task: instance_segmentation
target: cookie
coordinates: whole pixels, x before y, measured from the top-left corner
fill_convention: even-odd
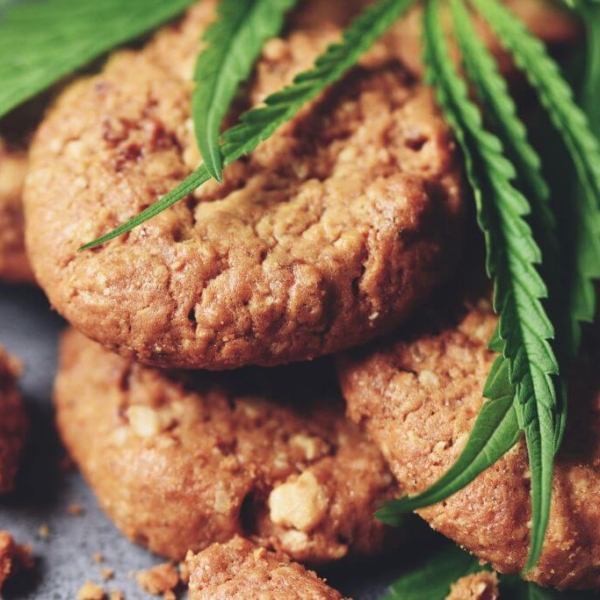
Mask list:
[[[253,544],[247,540],[237,537],[225,544],[215,543],[196,556],[192,555],[187,558],[187,566],[190,573],[190,600],[245,600],[249,598],[261,598],[261,600],[341,600],[342,596],[328,585],[313,572],[292,561],[285,555],[268,551]]]
[[[494,572],[483,571],[478,573],[466,576],[460,579],[451,587],[451,591],[445,600],[497,600],[499,597],[498,577]]]
[[[312,364],[272,371],[254,371],[225,374],[201,372],[167,372],[145,367],[111,353],[71,329],[62,339],[60,368],[55,389],[58,427],[65,445],[96,494],[105,511],[127,537],[164,556],[180,560],[190,548],[196,552],[215,542],[225,542],[238,534],[304,562],[318,565],[347,557],[376,554],[398,538],[397,530],[387,529],[372,516],[378,505],[398,492],[381,453],[345,418],[343,403],[336,388],[333,370]]]
[[[37,276],[55,308],[83,333],[127,357],[156,366],[220,370],[249,365],[269,366],[308,359],[367,342],[402,322],[452,271],[461,247],[465,202],[455,144],[427,89],[418,84],[397,61],[379,60],[377,51],[247,157],[226,170],[223,186],[211,182],[140,228],[93,251],[77,252],[80,245],[109,231],[171,190],[200,163],[190,115],[191,77],[199,36],[213,15],[214,2],[200,3],[180,25],[163,30],[143,51],[117,54],[100,75],[76,83],[61,97],[38,130],[32,148],[26,196],[28,250]],[[339,37],[339,30],[326,23],[316,28],[296,28],[267,44],[240,107],[257,105],[308,66],[326,45]]]
[[[476,302],[439,309],[437,316],[424,319],[420,326],[398,333],[391,341],[342,357],[338,364],[339,377],[352,420],[362,424],[386,457],[405,494],[419,492],[430,486],[454,464],[464,447],[483,403],[482,392],[495,355],[486,348],[497,322],[486,297]],[[527,576],[542,585],[563,588],[600,587],[600,504],[596,492],[600,485],[600,379],[597,367],[599,345],[595,343],[573,378],[569,420],[565,441],[557,457],[549,528],[540,561]],[[430,525],[503,573],[519,573],[525,564],[530,540],[530,477],[526,447],[523,439],[510,452],[463,490],[442,503],[419,512]]]
[[[23,149],[14,147],[0,138],[0,279],[12,282],[33,282],[33,274],[26,256],[24,240],[24,222],[22,202],[22,194],[27,168],[27,152]]]
[[[28,427],[28,423],[23,403],[16,384],[16,378],[20,370],[18,363],[4,351],[0,345],[0,495],[12,491],[19,463],[26,439]]]

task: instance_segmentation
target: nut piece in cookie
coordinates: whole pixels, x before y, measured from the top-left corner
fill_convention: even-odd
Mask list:
[[[400,332],[391,340],[344,356],[339,362],[339,374],[350,417],[362,425],[385,455],[399,483],[409,493],[416,493],[429,487],[454,464],[463,449],[484,401],[482,391],[495,356],[486,348],[497,322],[489,300],[485,297],[474,303],[438,308],[437,317]],[[572,382],[569,422],[565,440],[556,460],[550,521],[541,559],[527,577],[541,585],[562,588],[600,587],[600,502],[597,492],[600,487],[600,412],[599,339],[591,342]],[[433,527],[503,573],[519,573],[526,563],[530,533],[530,477],[525,443],[521,441],[515,448],[463,490],[439,504],[418,512]]]
[[[12,491],[22,452],[25,445],[28,428],[28,422],[21,396],[17,388],[16,379],[20,371],[20,366],[17,361],[8,355],[0,345],[0,495]]]
[[[197,555],[190,554],[186,560],[190,574],[190,600],[245,600],[249,598],[259,598],[263,600],[341,600],[342,596],[328,585],[313,572],[292,561],[284,554],[271,552],[259,547],[240,537],[236,537],[225,544],[215,543]]]
[[[496,573],[485,571],[466,576],[460,579],[452,585],[451,591],[445,600],[497,600],[499,597],[498,577]]]
[[[262,545],[290,555],[294,559],[314,564],[333,562],[349,556],[374,555],[395,541],[402,532],[388,529],[373,517],[374,509],[398,492],[381,453],[346,419],[333,372],[316,363],[267,371],[255,370],[224,374],[213,373],[167,372],[145,367],[113,354],[71,329],[62,339],[60,368],[55,389],[58,426],[65,445],[94,490],[103,508],[127,537],[168,558],[181,559],[189,549],[199,551],[216,541],[224,543],[239,533]]]
[[[194,170],[200,162],[190,112],[193,65],[201,33],[213,15],[213,2],[202,2],[176,27],[166,27],[142,51],[117,54],[100,75],[76,83],[62,95],[35,135],[26,195],[28,249],[37,276],[55,308],[84,334],[130,358],[156,366],[220,370],[254,364],[266,366],[304,360],[359,345],[388,331],[406,318],[452,272],[461,248],[465,201],[456,146],[428,90],[417,83],[397,61],[374,54],[242,160],[225,171],[223,186],[210,182],[167,211],[136,230],[93,251],[78,252],[78,248],[149,206]],[[318,27],[291,29],[286,38],[269,41],[257,66],[243,105],[259,106],[268,93],[278,90],[341,34],[326,22]]]
[[[26,256],[24,240],[24,222],[22,202],[22,195],[27,167],[27,152],[23,149],[14,147],[0,137],[0,279],[12,282],[28,282],[33,281],[33,274]]]

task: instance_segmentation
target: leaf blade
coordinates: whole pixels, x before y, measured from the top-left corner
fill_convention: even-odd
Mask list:
[[[0,80],[4,83],[0,88],[0,118],[15,107],[46,89],[59,80],[117,46],[138,37],[180,14],[192,4],[194,0],[173,0],[166,2],[159,0],[129,0],[125,3],[112,0],[79,0],[75,4],[70,0],[47,0],[43,2],[29,2],[8,6],[0,22]]]
[[[219,141],[221,126],[240,85],[248,78],[266,40],[278,34],[283,26],[285,14],[298,2],[293,0],[223,0],[219,3],[217,20],[206,30],[203,40],[207,45],[204,51],[198,56],[194,77],[196,84],[192,101],[192,107],[197,140],[204,163],[210,175],[218,181],[222,181],[222,159]]]
[[[549,342],[554,336],[554,329],[541,303],[548,291],[536,268],[541,260],[541,253],[525,220],[530,211],[528,200],[514,187],[517,171],[504,155],[501,141],[484,127],[481,113],[469,98],[467,85],[459,75],[451,59],[440,17],[441,0],[428,0],[424,15],[425,43],[429,82],[435,85],[439,103],[453,128],[466,157],[468,176],[474,189],[479,223],[485,237],[488,251],[487,268],[495,283],[494,305],[500,315],[498,331],[504,344],[504,357],[510,362],[509,374],[517,394],[515,405],[520,425],[524,429],[532,468],[532,542],[527,567],[537,562],[546,532],[551,501],[553,464],[557,436],[555,430],[561,422],[554,419],[557,405],[557,396],[553,378],[559,374],[558,363]]]

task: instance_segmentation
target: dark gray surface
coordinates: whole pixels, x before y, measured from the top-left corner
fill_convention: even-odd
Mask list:
[[[115,569],[115,578],[106,585],[106,589],[117,589],[125,592],[127,600],[148,598],[130,577],[131,572],[150,567],[161,560],[124,539],[100,510],[93,495],[77,472],[62,472],[58,467],[62,452],[54,430],[51,400],[51,389],[56,368],[57,336],[63,325],[61,319],[51,312],[43,295],[35,289],[0,286],[0,342],[23,361],[26,370],[21,383],[33,427],[28,451],[15,495],[0,500],[0,529],[9,529],[21,543],[32,543],[38,566],[35,578],[30,577],[8,590],[4,597],[8,600],[46,599],[51,600],[74,600],[78,590],[87,579],[101,584],[100,570],[103,566]],[[343,592],[359,600],[369,600],[381,597],[387,583],[393,581],[407,564],[407,554],[414,556],[419,553],[412,543],[410,550],[374,561],[340,568],[335,572],[326,574],[330,582]],[[83,516],[68,515],[67,507],[75,502],[85,510]],[[47,525],[52,533],[47,541],[40,539],[38,532],[42,525]],[[93,554],[98,552],[105,556],[105,565],[94,563]]]

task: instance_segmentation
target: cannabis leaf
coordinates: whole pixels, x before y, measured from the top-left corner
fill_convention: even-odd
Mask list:
[[[476,558],[454,545],[446,545],[423,564],[400,578],[390,586],[389,594],[385,596],[382,600],[445,600],[450,591],[452,584],[464,577],[490,569],[481,565]],[[514,575],[499,575],[500,598],[517,600],[591,600],[596,594],[583,592],[570,592],[561,593],[555,590],[543,588],[534,583],[525,581]]]
[[[515,391],[509,380],[508,362],[500,357],[494,363],[484,391],[484,396],[490,399],[484,405],[476,421],[466,446],[461,455],[453,467],[432,486],[424,492],[416,496],[409,496],[389,502],[375,514],[383,522],[392,525],[399,525],[402,515],[442,501],[459,491],[475,479],[478,475],[496,462],[517,443],[521,435],[514,402]]]
[[[501,140],[484,127],[480,111],[469,98],[467,85],[459,75],[450,56],[441,19],[441,0],[429,0],[424,15],[424,35],[428,81],[435,87],[438,100],[465,153],[468,175],[475,193],[478,221],[486,239],[488,272],[495,282],[494,304],[499,316],[498,337],[502,340],[504,357],[509,363],[507,370],[517,395],[515,406],[520,425],[526,436],[532,480],[532,529],[530,554],[527,567],[534,565],[539,557],[546,531],[550,509],[555,441],[561,421],[557,417],[557,394],[553,378],[559,374],[559,367],[550,343],[554,335],[554,329],[542,303],[547,294],[547,288],[536,267],[542,260],[541,252],[525,219],[531,212],[530,204],[514,185],[517,173],[513,165],[504,155]]]
[[[125,2],[114,0],[47,0],[21,3],[7,7],[0,24],[0,118],[12,109],[46,89],[63,77],[82,67],[118,45],[134,39],[183,12],[195,0],[129,0]]]
[[[267,39],[278,34],[283,25],[286,12],[296,4],[298,0],[222,0],[218,7],[218,18],[206,31],[203,37],[206,47],[197,60],[194,78],[197,84],[193,97],[193,115],[198,143],[206,168],[211,176],[221,182],[222,178],[222,158],[218,139],[222,124],[240,84],[247,79]]]
[[[580,344],[581,333],[579,323],[593,321],[595,316],[596,298],[593,281],[600,278],[600,215],[598,211],[600,204],[600,143],[591,131],[589,122],[584,112],[575,103],[572,90],[562,77],[558,66],[548,54],[543,44],[529,32],[525,26],[508,10],[495,0],[472,0],[473,4],[498,35],[500,41],[513,55],[517,64],[524,72],[530,83],[536,90],[554,125],[561,134],[573,160],[584,191],[575,207],[577,222],[576,236],[572,241],[577,242],[573,267],[575,274],[569,290],[571,294],[571,327],[572,333],[571,358],[575,357]]]
[[[424,565],[403,576],[390,586],[390,593],[383,598],[383,600],[445,600],[453,583],[464,576],[484,570],[476,559],[453,544],[449,544],[426,561]]]
[[[330,46],[316,62],[314,68],[298,75],[291,85],[267,98],[264,107],[254,109],[241,116],[241,123],[224,133],[221,149],[224,166],[228,166],[244,155],[253,151],[260,143],[268,138],[284,123],[292,119],[303,106],[318,96],[325,88],[341,79],[346,72],[356,64],[364,52],[403,14],[414,4],[416,0],[380,0],[364,10],[345,31],[342,42]],[[207,168],[203,165],[173,190],[148,208],[111,232],[83,246],[82,251],[102,244],[131,230],[184,198],[210,178]]]

